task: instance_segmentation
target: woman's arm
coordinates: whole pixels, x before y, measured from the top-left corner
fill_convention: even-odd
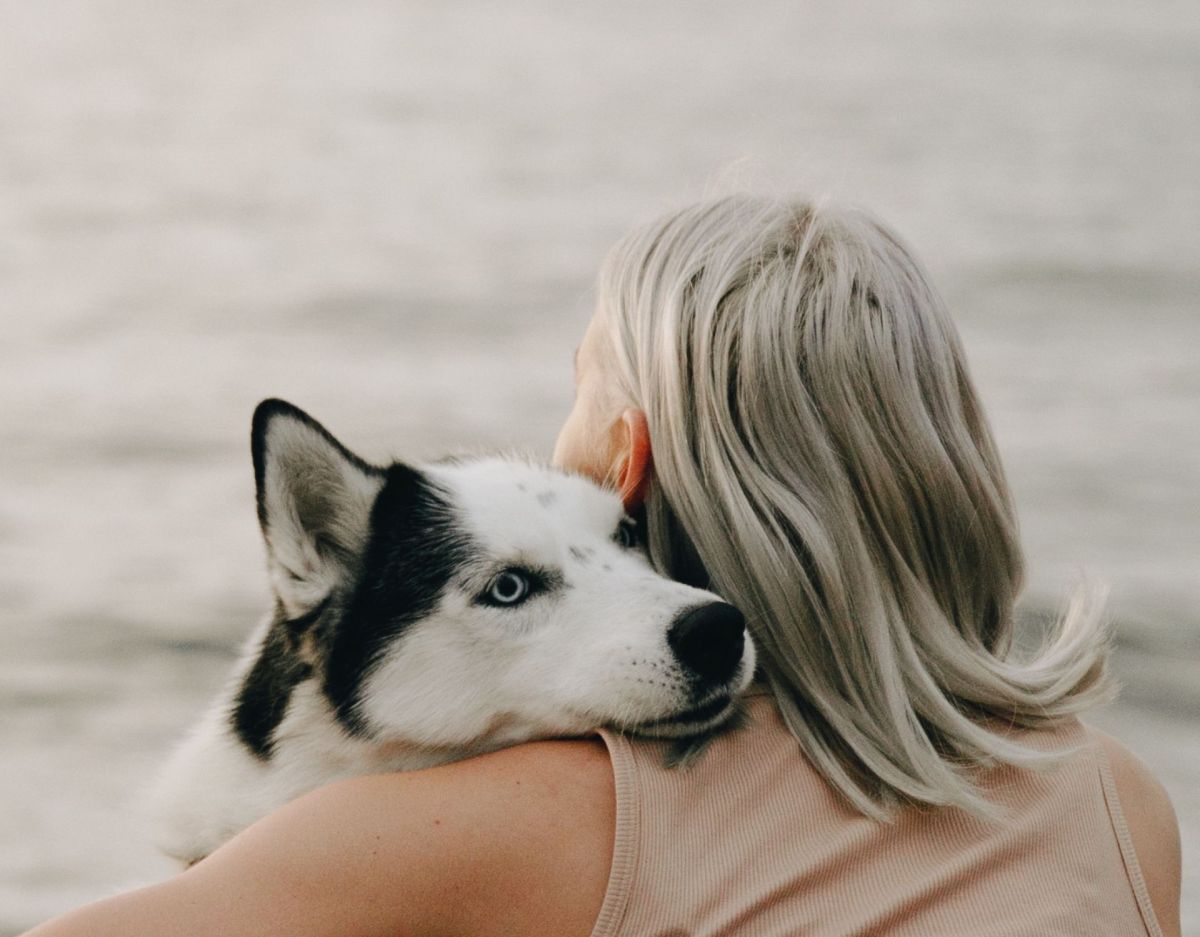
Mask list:
[[[607,887],[615,822],[615,795],[608,753],[600,740],[534,743],[426,771],[365,777],[340,782],[296,800],[243,832],[201,863],[169,881],[91,905],[35,929],[27,937],[173,937],[287,934],[291,937],[340,937],[453,934],[589,934]]]

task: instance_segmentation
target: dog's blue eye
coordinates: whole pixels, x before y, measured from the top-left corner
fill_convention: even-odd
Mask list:
[[[530,595],[531,585],[529,578],[517,570],[505,570],[495,577],[490,584],[483,598],[490,604],[505,606],[511,606],[522,602]]]
[[[636,525],[631,520],[622,520],[614,536],[614,538],[621,547],[628,549],[638,546],[638,533]]]

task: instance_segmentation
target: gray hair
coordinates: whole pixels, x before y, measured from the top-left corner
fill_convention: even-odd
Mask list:
[[[957,806],[985,816],[992,809],[972,780],[972,767],[996,763],[1038,768],[1057,756],[1013,741],[1005,729],[1049,725],[1108,697],[1107,636],[1100,602],[1081,592],[1035,653],[1019,654],[1014,645],[1014,605],[1024,573],[1015,515],[999,457],[970,377],[955,327],[923,268],[894,233],[863,211],[736,195],[677,211],[633,232],[613,249],[599,276],[599,309],[611,338],[615,393],[648,415],[655,475],[646,505],[651,558],[661,570],[685,581],[709,585],[744,610],[762,653],[762,669],[787,724],[817,769],[861,812],[883,818],[899,802]]]

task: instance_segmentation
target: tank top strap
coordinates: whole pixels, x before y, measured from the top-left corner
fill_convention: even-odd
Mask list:
[[[634,756],[629,739],[625,736],[603,728],[599,733],[607,747],[613,767],[616,799],[616,818],[611,871],[601,909],[593,928],[591,937],[615,937],[620,931],[636,876],[640,850],[642,799],[638,790],[638,780]]]
[[[1094,754],[1109,818],[1120,852],[1130,886],[1149,937],[1164,937],[1151,903],[1147,886],[1133,844],[1132,837],[1122,809],[1109,757],[1100,739],[1089,730],[1088,734]]]

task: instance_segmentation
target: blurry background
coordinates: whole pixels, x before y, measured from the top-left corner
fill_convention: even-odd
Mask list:
[[[309,409],[355,448],[377,459],[504,444],[546,453],[571,400],[570,358],[590,310],[592,276],[607,246],[630,226],[680,202],[737,189],[799,190],[864,203],[900,229],[932,268],[956,312],[1016,490],[1030,559],[1029,610],[1052,610],[1079,571],[1110,581],[1121,635],[1116,664],[1127,685],[1123,702],[1094,717],[1149,761],[1173,795],[1185,832],[1185,932],[1200,933],[1200,18],[1194,1],[1010,0],[1004,4],[803,2],[313,2],[41,0],[0,4],[0,751],[0,934],[167,870],[131,819],[145,776],[218,687],[239,643],[267,603],[247,441],[250,413],[260,397],[280,394]]]

